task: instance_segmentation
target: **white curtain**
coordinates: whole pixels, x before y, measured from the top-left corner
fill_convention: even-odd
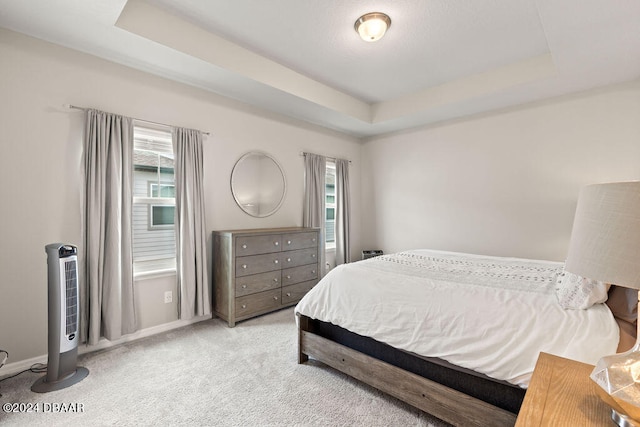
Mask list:
[[[319,256],[321,276],[325,269],[325,204],[326,157],[309,153],[305,153],[305,189],[303,211],[303,227],[320,227],[320,252]]]
[[[350,256],[350,206],[349,175],[349,160],[336,159],[336,209],[335,222],[336,244],[336,265],[347,263],[351,261]]]
[[[133,130],[132,119],[91,109],[86,111],[84,154],[85,159],[84,236],[85,253],[84,258],[84,285],[81,291],[81,320],[84,326],[81,330],[81,338],[91,344],[96,344],[102,336],[110,340],[114,340],[137,329],[136,315],[134,305],[132,245],[131,237]]]
[[[204,192],[203,186],[204,180],[202,142],[202,133],[196,130],[179,128],[172,128],[175,162],[176,232],[176,247],[178,287],[178,310],[179,318],[186,319],[211,314],[211,300],[208,287],[206,253],[206,234]]]

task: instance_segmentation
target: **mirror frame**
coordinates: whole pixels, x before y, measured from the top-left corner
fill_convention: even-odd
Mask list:
[[[287,191],[287,181],[282,167],[278,161],[271,155],[265,152],[256,150],[245,153],[237,160],[232,170],[230,180],[230,186],[232,195],[236,203],[241,210],[252,217],[263,218],[273,215],[278,211],[284,202]],[[234,177],[238,173],[239,167],[245,159],[251,156],[255,156],[256,155],[261,155],[271,160],[279,170],[283,185],[282,192],[280,199],[275,207],[267,213],[261,214],[256,214],[249,211],[240,203],[234,187]]]

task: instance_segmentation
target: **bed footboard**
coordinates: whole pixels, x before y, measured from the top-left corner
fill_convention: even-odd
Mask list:
[[[299,316],[299,344],[298,363],[305,363],[310,356],[329,366],[441,419],[454,425],[469,426],[514,426],[516,418],[515,414],[453,389],[362,353],[313,333],[310,329],[310,319],[304,316]]]

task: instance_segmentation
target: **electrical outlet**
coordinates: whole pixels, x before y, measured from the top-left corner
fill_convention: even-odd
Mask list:
[[[167,303],[171,303],[172,301],[172,291],[166,291],[164,294],[164,302]]]

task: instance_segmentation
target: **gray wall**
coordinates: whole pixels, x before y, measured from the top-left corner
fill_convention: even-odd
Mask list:
[[[306,151],[352,159],[352,189],[356,195],[360,193],[360,142],[353,138],[256,109],[202,90],[173,82],[0,28],[0,138],[5,155],[0,156],[1,199],[0,224],[2,243],[0,250],[0,347],[10,352],[9,364],[22,361],[26,364],[47,354],[47,286],[45,244],[59,241],[76,244],[81,252],[81,197],[83,113],[63,108],[64,104],[92,107],[133,117],[211,132],[204,142],[205,194],[207,229],[250,228],[300,226],[302,222],[303,158],[299,152]],[[237,159],[250,150],[265,151],[275,157],[284,169],[288,187],[285,201],[277,213],[264,219],[250,217],[237,208],[230,191],[230,173]],[[135,286],[137,310],[142,328],[153,328],[177,321],[175,276],[160,276],[137,280]],[[354,200],[354,255],[360,250],[360,205],[357,196]],[[173,291],[173,304],[164,304],[165,291]]]
[[[559,98],[498,112],[370,140],[363,149],[363,206],[371,207],[364,216],[365,245],[372,244],[390,252],[419,247],[494,255],[546,259],[562,261],[566,255],[578,193],[581,187],[591,183],[640,179],[640,80],[630,83]]]

